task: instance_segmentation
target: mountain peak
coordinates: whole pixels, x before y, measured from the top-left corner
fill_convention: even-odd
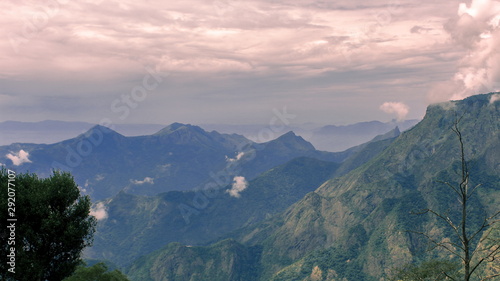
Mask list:
[[[90,128],[89,130],[79,136],[89,136],[93,134],[101,134],[99,133],[116,135],[123,137],[125,137],[124,136],[113,130],[108,127],[103,126],[98,124]]]
[[[288,131],[288,132],[284,134],[277,138],[279,139],[294,138],[299,137],[292,131]]]
[[[162,129],[153,135],[158,135],[158,136],[171,134],[173,132],[179,130],[191,130],[193,129],[199,131],[203,131],[202,129],[196,126],[194,126],[190,124],[186,124],[175,122]]]
[[[277,145],[284,146],[290,148],[302,150],[315,150],[314,146],[309,142],[305,140],[300,136],[296,135],[293,131],[289,131],[276,139],[267,143],[270,145]]]
[[[384,140],[398,137],[401,133],[401,132],[398,125],[395,128],[388,132],[384,134],[379,135],[372,139],[370,142],[372,142]]]
[[[471,96],[461,100],[448,101],[429,105],[424,118],[423,121],[430,122],[433,120],[446,120],[446,122],[442,121],[441,124],[453,124],[452,120],[457,120],[463,117],[473,117],[477,120],[481,120],[482,122],[494,124],[499,114],[498,105],[498,100],[500,100],[500,94],[492,92],[487,94],[482,94]]]

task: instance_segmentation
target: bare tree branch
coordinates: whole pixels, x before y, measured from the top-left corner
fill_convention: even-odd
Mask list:
[[[495,260],[496,256],[496,254],[500,252],[500,245],[496,245],[496,248],[493,250],[487,255],[479,260],[477,264],[474,266],[470,272],[471,275],[484,261],[488,261],[490,258],[493,260],[489,260],[491,262]]]
[[[474,188],[473,187],[469,193],[468,198],[468,199],[472,197],[472,196],[479,187],[483,185],[481,184],[476,185]]]
[[[446,213],[440,213],[430,209],[423,210],[420,214],[430,213],[446,223],[453,230],[461,245],[450,241],[439,242],[428,234],[423,232],[415,232],[425,237],[434,245],[433,249],[441,248],[459,258],[463,263],[463,273],[465,281],[470,281],[472,276],[483,263],[492,262],[500,255],[500,244],[498,239],[491,239],[490,235],[494,225],[500,220],[495,218],[500,215],[500,210],[489,217],[484,218],[480,226],[471,232],[468,225],[471,216],[469,208],[469,201],[476,192],[482,185],[478,184],[471,188],[469,187],[470,177],[468,162],[466,159],[465,145],[462,133],[459,124],[464,115],[460,117],[456,117],[451,129],[458,138],[459,146],[459,160],[461,165],[460,172],[455,170],[460,177],[459,183],[456,186],[445,181],[438,181],[449,187],[456,195],[461,208],[461,216],[460,223],[455,224]],[[480,279],[485,280],[500,276],[500,274],[496,274]],[[488,240],[492,240],[495,246],[487,248]],[[481,253],[476,263],[473,262],[473,258]],[[444,272],[443,273],[446,277],[455,280]],[[482,238],[478,239],[481,234]]]
[[[458,244],[450,242],[438,242],[427,234],[423,232],[409,231],[411,232],[419,234],[424,236],[431,242],[436,246],[434,247],[440,247],[446,250],[452,254],[456,256],[464,261],[464,258],[459,254],[455,251],[449,248],[446,244],[453,245],[451,246],[461,247]]]
[[[500,276],[500,272],[499,274],[497,274],[489,276],[486,277],[481,279],[481,281],[488,280],[488,279],[492,279],[492,278]]]
[[[452,281],[456,281],[453,277],[449,276],[446,272],[443,271],[442,273],[448,278],[452,280]],[[438,279],[434,280],[437,281],[438,281]]]
[[[459,196],[461,196],[461,194],[458,189],[455,188],[457,187],[455,187],[448,182],[442,181],[436,181],[440,183],[445,184],[449,187]]]

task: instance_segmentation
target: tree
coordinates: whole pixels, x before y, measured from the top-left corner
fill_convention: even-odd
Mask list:
[[[89,215],[91,204],[89,196],[82,196],[70,173],[54,172],[49,178],[39,178],[34,174],[23,173],[17,174],[13,171],[2,169],[0,173],[1,194],[0,199],[0,219],[2,223],[7,221],[11,228],[1,227],[0,234],[2,240],[9,239],[9,243],[2,243],[0,250],[2,259],[10,255],[9,261],[15,261],[10,264],[3,261],[0,264],[0,280],[59,281],[72,274],[81,262],[81,253],[83,249],[91,244],[96,225],[96,219]]]
[[[98,263],[94,265],[89,267],[81,266],[75,271],[73,275],[63,280],[65,281],[128,281],[127,277],[118,270],[108,271],[108,267],[103,263]]]
[[[419,214],[429,213],[445,223],[446,226],[451,229],[453,236],[446,239],[438,240],[428,233],[416,232],[423,235],[434,245],[434,248],[438,248],[448,252],[460,260],[462,265],[460,279],[452,276],[444,270],[442,274],[451,280],[459,280],[470,281],[473,275],[482,280],[488,280],[500,276],[500,274],[494,274],[487,276],[479,277],[479,268],[486,263],[491,262],[500,257],[500,241],[491,237],[491,232],[494,228],[493,227],[498,221],[499,211],[490,216],[484,217],[481,223],[475,226],[470,222],[471,218],[469,207],[472,197],[481,185],[470,186],[470,177],[468,163],[465,154],[463,137],[459,127],[460,119],[456,119],[451,129],[457,137],[459,142],[460,156],[459,180],[457,184],[453,184],[449,182],[443,182],[456,196],[460,211],[460,215],[458,219],[451,219],[448,213],[441,213],[431,209],[427,209]]]

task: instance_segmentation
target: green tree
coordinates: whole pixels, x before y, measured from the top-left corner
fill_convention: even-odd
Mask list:
[[[1,193],[0,200],[0,220],[14,226],[10,228],[2,227],[0,233],[1,240],[10,239],[15,243],[2,242],[0,256],[4,259],[9,255],[15,254],[15,264],[9,264],[4,260],[0,264],[0,280],[59,281],[71,275],[81,263],[81,253],[83,249],[91,244],[96,225],[96,219],[89,215],[91,204],[89,196],[82,196],[70,173],[54,172],[49,178],[39,178],[36,174],[22,173],[16,174],[11,170],[1,169],[0,174]]]
[[[438,239],[430,234],[423,232],[417,232],[427,238],[434,246],[434,248],[443,250],[460,260],[462,265],[460,278],[454,277],[444,270],[443,273],[449,280],[462,280],[466,281],[475,280],[490,280],[494,278],[498,278],[500,274],[494,274],[487,276],[480,276],[480,267],[493,262],[500,257],[500,240],[493,238],[491,234],[494,226],[498,221],[497,217],[500,215],[500,211],[484,218],[480,224],[475,224],[471,222],[471,211],[469,205],[477,189],[482,185],[470,186],[469,164],[466,158],[462,133],[459,127],[460,119],[456,119],[451,129],[457,137],[459,144],[460,161],[459,178],[458,183],[443,182],[455,196],[459,213],[459,218],[453,218],[447,213],[441,213],[431,209],[427,209],[419,214],[429,213],[441,220],[452,231],[453,236],[442,239]]]
[[[128,281],[127,277],[118,270],[108,271],[108,267],[103,263],[98,263],[94,265],[89,267],[79,266],[73,275],[63,280],[65,281]]]

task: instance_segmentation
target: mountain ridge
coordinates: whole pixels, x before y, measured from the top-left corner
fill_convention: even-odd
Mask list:
[[[175,123],[151,135],[143,136],[126,137],[111,129],[97,125],[73,138],[49,145],[25,144],[13,144],[6,146],[0,146],[0,163],[17,164],[17,169],[33,171],[43,177],[49,175],[54,168],[72,172],[78,185],[95,199],[102,199],[113,195],[124,189],[135,194],[154,195],[161,192],[172,190],[184,190],[200,188],[214,181],[214,175],[230,172],[231,176],[243,176],[250,179],[273,167],[284,163],[296,157],[307,156],[325,160],[342,161],[349,155],[316,151],[313,145],[293,133],[289,133],[265,143],[257,144],[240,135],[232,134],[221,134],[215,131],[208,132],[197,126],[187,124]],[[20,155],[21,151],[26,159],[13,162],[16,153]]]
[[[429,106],[425,117],[418,125],[403,133],[372,159],[341,177],[328,180],[316,190],[310,193],[279,215],[233,234],[234,239],[247,247],[262,247],[260,258],[261,270],[255,280],[376,280],[389,277],[391,269],[407,262],[414,262],[434,256],[445,258],[437,252],[430,253],[424,250],[426,240],[407,230],[430,231],[445,233],[446,227],[438,223],[434,217],[409,215],[412,211],[431,208],[441,211],[451,210],[450,217],[456,218],[455,209],[448,190],[436,180],[453,182],[457,160],[457,140],[450,128],[457,119],[461,118],[460,126],[466,145],[466,152],[474,168],[470,184],[484,183],[471,207],[482,215],[500,205],[500,102],[490,103],[493,93],[471,97],[464,100]],[[177,265],[189,267],[188,263]],[[130,273],[134,277],[134,269]]]

